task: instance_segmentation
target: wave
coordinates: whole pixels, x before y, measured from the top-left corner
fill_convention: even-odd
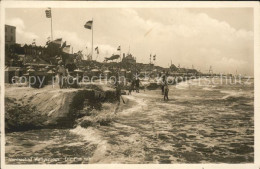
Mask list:
[[[176,85],[176,89],[186,89],[190,87],[191,85],[191,83],[187,81],[183,81],[185,82],[181,82]]]
[[[213,88],[205,87],[203,88],[202,89],[202,90],[213,91],[214,89]]]
[[[133,96],[131,96],[127,95],[129,96],[125,96],[123,97],[128,99],[128,103],[126,104],[129,104],[125,106],[127,106],[127,109],[124,109],[118,112],[119,114],[123,115],[127,115],[131,114],[135,112],[137,112],[148,107],[147,101],[143,99]],[[142,93],[138,93],[139,96]]]
[[[230,90],[221,90],[220,93],[228,94],[224,96],[220,99],[225,100],[247,100],[253,98],[254,96],[249,93],[245,91],[239,90],[240,91]]]
[[[97,146],[93,155],[89,160],[89,163],[97,163],[104,159],[105,157],[105,155],[109,146],[109,145],[106,140],[102,137],[98,130],[92,127],[84,128],[80,126],[77,126],[77,127],[69,131],[72,132],[74,134],[81,136],[83,139],[91,144],[93,144],[97,145]]]

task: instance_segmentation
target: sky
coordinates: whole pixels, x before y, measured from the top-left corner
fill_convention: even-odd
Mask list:
[[[96,53],[92,58],[101,61],[113,54],[120,54],[116,47],[121,46],[122,53],[131,53],[137,58],[137,62],[149,63],[149,54],[156,55],[156,60],[154,64],[159,66],[168,67],[171,62],[177,66],[188,68],[193,67],[203,72],[208,72],[210,65],[215,73],[237,73],[253,75],[254,63],[254,51],[253,8],[168,8],[164,9],[156,8],[99,8],[95,9],[91,8],[52,8],[53,24],[53,33],[54,39],[61,38],[73,47],[73,53],[83,49],[83,53],[89,53],[91,50],[91,42],[92,34],[91,30],[84,28],[84,24],[93,18],[94,48],[98,46],[100,53],[97,57]],[[30,44],[36,38],[36,45],[44,45],[51,33],[51,20],[45,16],[45,9],[41,8],[26,8],[12,9],[10,8],[6,10],[6,24],[12,25],[17,27],[17,43],[25,43]]]

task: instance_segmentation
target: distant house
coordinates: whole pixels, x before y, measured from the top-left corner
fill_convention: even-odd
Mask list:
[[[14,26],[9,25],[5,25],[5,47],[7,48],[11,46],[9,45],[12,45],[16,43],[16,27]]]
[[[199,72],[195,69],[187,69],[187,73],[192,74],[197,74]]]
[[[123,53],[123,56],[122,63],[135,64],[136,63],[136,59],[131,55],[133,54],[127,54],[127,55],[126,57]]]
[[[50,64],[44,60],[42,59],[38,56],[26,55],[24,59],[24,65],[28,65],[43,66],[49,66]]]
[[[187,70],[184,68],[178,68],[178,71],[176,72],[181,73],[187,73]]]
[[[22,71],[24,70],[19,67],[15,67],[11,66],[13,67],[6,66],[5,69],[5,83],[10,83],[11,85],[13,77],[16,76],[18,77],[22,75]]]
[[[126,57],[124,53],[123,55],[122,61],[121,63],[124,68],[128,70],[137,71],[138,68],[137,67],[136,62],[136,58],[133,57],[132,54],[127,54],[127,55]]]
[[[177,71],[179,69],[173,64],[171,64],[170,69],[170,71]]]

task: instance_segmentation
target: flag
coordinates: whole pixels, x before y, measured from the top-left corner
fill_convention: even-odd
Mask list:
[[[47,18],[51,18],[52,17],[51,13],[51,9],[49,7],[46,11],[45,9],[46,17]]]
[[[63,38],[60,38],[55,40],[52,42],[55,44],[61,45],[62,39]]]
[[[118,46],[117,50],[120,51],[121,50],[121,46]]]
[[[153,58],[154,62],[156,59],[156,55],[154,55]]]
[[[99,50],[97,46],[95,49],[96,52],[97,50],[97,54],[99,54]]]
[[[62,52],[69,54],[70,52],[70,45],[65,46],[62,50]]]
[[[87,22],[86,23],[84,26],[86,29],[92,29],[93,20],[92,22],[92,20]]]
[[[50,41],[50,37],[48,37],[47,40],[46,45],[49,45]]]
[[[63,48],[67,46],[66,43],[66,41],[62,44],[61,48]]]
[[[87,60],[91,60],[92,56],[92,54],[90,52],[87,56]]]
[[[32,45],[36,45],[36,39],[33,39]]]

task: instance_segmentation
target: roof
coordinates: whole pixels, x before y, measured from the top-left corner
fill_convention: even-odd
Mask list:
[[[6,68],[5,66],[5,71],[20,71],[23,70],[19,67],[11,67],[7,66]]]
[[[36,58],[31,57],[33,56],[27,55],[25,58],[25,65],[51,65],[49,63],[38,57]]]
[[[6,28],[7,27],[17,28],[15,26],[5,24]]]
[[[196,73],[198,71],[195,69],[187,69],[187,72],[190,73]]]
[[[179,67],[178,72],[186,73],[186,69],[184,68],[180,68]]]
[[[173,69],[177,69],[177,67],[173,64],[171,64],[170,68]]]

